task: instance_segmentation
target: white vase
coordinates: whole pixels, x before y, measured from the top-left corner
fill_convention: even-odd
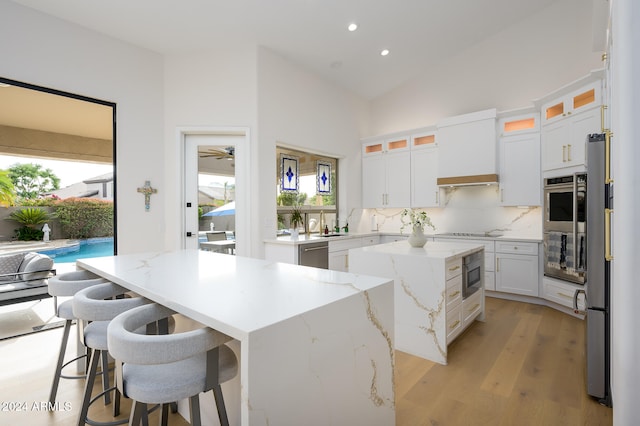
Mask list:
[[[427,237],[424,235],[423,228],[419,226],[414,226],[411,234],[408,239],[409,244],[413,247],[421,248],[425,245],[427,241]]]
[[[298,239],[299,237],[299,229],[297,228],[291,228],[290,233],[292,239]]]

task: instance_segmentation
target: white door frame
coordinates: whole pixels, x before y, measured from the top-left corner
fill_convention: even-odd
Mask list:
[[[187,248],[187,232],[195,232],[195,236],[190,238],[197,238],[198,229],[192,230],[187,229],[187,210],[186,205],[189,201],[197,213],[198,200],[187,200],[186,189],[187,173],[194,171],[187,169],[187,151],[186,140],[188,135],[233,136],[242,136],[242,141],[236,144],[235,149],[236,213],[235,221],[236,225],[236,255],[250,256],[251,247],[250,240],[251,231],[250,198],[249,187],[251,180],[250,155],[250,129],[246,127],[221,127],[195,126],[193,127],[181,127],[177,128],[178,145],[180,149],[180,197],[181,201],[180,218],[181,222],[180,231],[180,242],[183,249]]]

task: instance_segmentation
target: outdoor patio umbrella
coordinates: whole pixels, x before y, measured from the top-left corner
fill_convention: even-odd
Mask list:
[[[235,215],[235,201],[232,201],[211,211],[204,214],[203,213],[203,217],[221,216],[234,215]]]

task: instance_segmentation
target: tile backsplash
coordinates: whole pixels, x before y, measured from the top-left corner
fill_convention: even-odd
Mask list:
[[[434,208],[416,209],[426,211],[437,230],[425,229],[425,233],[463,232],[467,233],[498,232],[508,236],[531,238],[542,238],[542,207],[538,206],[508,207],[499,206],[499,191],[496,185],[488,186],[466,186],[443,189],[441,195],[443,200],[442,207]],[[374,226],[378,231],[394,233],[400,232],[402,225],[400,218],[403,209],[354,209],[349,215],[349,223],[353,231],[360,232],[370,232]],[[405,228],[403,233],[409,233],[410,229]]]

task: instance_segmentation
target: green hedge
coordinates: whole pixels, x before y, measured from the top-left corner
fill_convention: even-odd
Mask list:
[[[62,230],[62,234],[73,239],[83,239],[88,238],[113,236],[114,208],[112,201],[108,201],[86,198],[69,198],[57,201],[51,206],[55,208],[55,215],[59,220]]]

